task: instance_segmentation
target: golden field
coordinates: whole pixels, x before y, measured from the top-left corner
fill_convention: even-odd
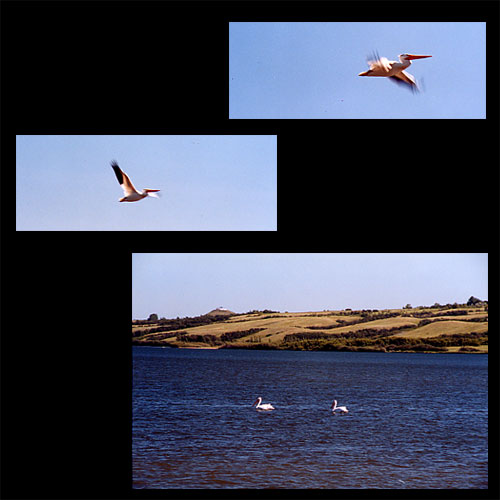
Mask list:
[[[210,347],[214,348],[229,347],[254,348],[258,347],[291,348],[313,348],[317,345],[329,344],[342,340],[347,345],[375,345],[400,344],[406,341],[413,343],[420,340],[424,343],[435,343],[438,336],[458,336],[457,345],[448,345],[440,339],[441,351],[455,352],[467,346],[471,352],[487,352],[488,313],[487,305],[477,306],[458,305],[453,308],[426,308],[354,311],[349,310],[312,312],[255,312],[227,317],[214,322],[185,328],[176,326],[170,329],[160,322],[132,326],[134,345],[162,345],[176,347]],[[148,333],[148,329],[154,328],[162,330]],[[468,335],[472,339],[469,347],[467,342]],[[449,337],[452,344],[455,338]]]

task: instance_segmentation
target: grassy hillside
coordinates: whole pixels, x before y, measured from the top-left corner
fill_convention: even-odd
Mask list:
[[[438,335],[450,335],[460,333],[466,333],[477,332],[481,333],[488,332],[488,325],[487,321],[478,323],[474,322],[465,322],[461,320],[439,320],[415,329],[396,334],[394,336],[413,338],[425,338],[434,337]]]
[[[134,324],[132,328],[133,344],[138,345],[161,345],[174,347],[227,348],[232,347],[266,349],[384,351],[488,352],[488,317],[487,306],[474,306],[459,305],[450,308],[442,307],[382,310],[302,312],[298,313],[255,312],[214,318],[198,317],[152,323]]]

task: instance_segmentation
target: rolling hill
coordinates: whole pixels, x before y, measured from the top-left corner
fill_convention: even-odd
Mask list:
[[[390,352],[396,351],[475,352],[488,352],[488,316],[487,305],[483,304],[479,306],[457,305],[408,309],[305,312],[282,313],[253,311],[245,314],[220,314],[152,323],[133,325],[133,345],[157,345],[174,347],[321,350],[375,351]]]

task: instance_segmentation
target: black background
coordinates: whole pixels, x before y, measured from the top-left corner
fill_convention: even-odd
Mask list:
[[[132,252],[490,252],[490,301],[498,297],[498,205],[499,171],[498,138],[498,2],[305,2],[2,2],[2,498],[127,498],[159,495],[131,489],[131,256]],[[15,134],[231,134],[278,134],[278,232],[15,232]],[[487,21],[487,120],[228,120],[228,22],[233,21],[287,21]],[[380,144],[401,144],[416,138],[426,143],[393,164],[369,157],[370,150]],[[495,498],[493,492],[434,492],[425,496]],[[492,477],[489,487],[498,491],[498,478]],[[498,364],[494,362],[493,381],[498,381]],[[498,440],[489,455],[498,458]],[[490,409],[498,415],[497,397]],[[383,492],[384,499],[402,494]],[[490,319],[498,326],[494,310]],[[378,496],[364,491],[365,498]]]

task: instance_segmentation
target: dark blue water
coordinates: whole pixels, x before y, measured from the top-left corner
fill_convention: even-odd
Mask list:
[[[487,488],[488,458],[487,438],[488,402],[487,355],[457,354],[313,352],[179,349],[147,347],[133,347],[133,487],[141,488]],[[271,412],[258,412],[251,405],[259,395],[276,409]],[[333,399],[348,407],[349,414],[332,416],[329,410]]]

